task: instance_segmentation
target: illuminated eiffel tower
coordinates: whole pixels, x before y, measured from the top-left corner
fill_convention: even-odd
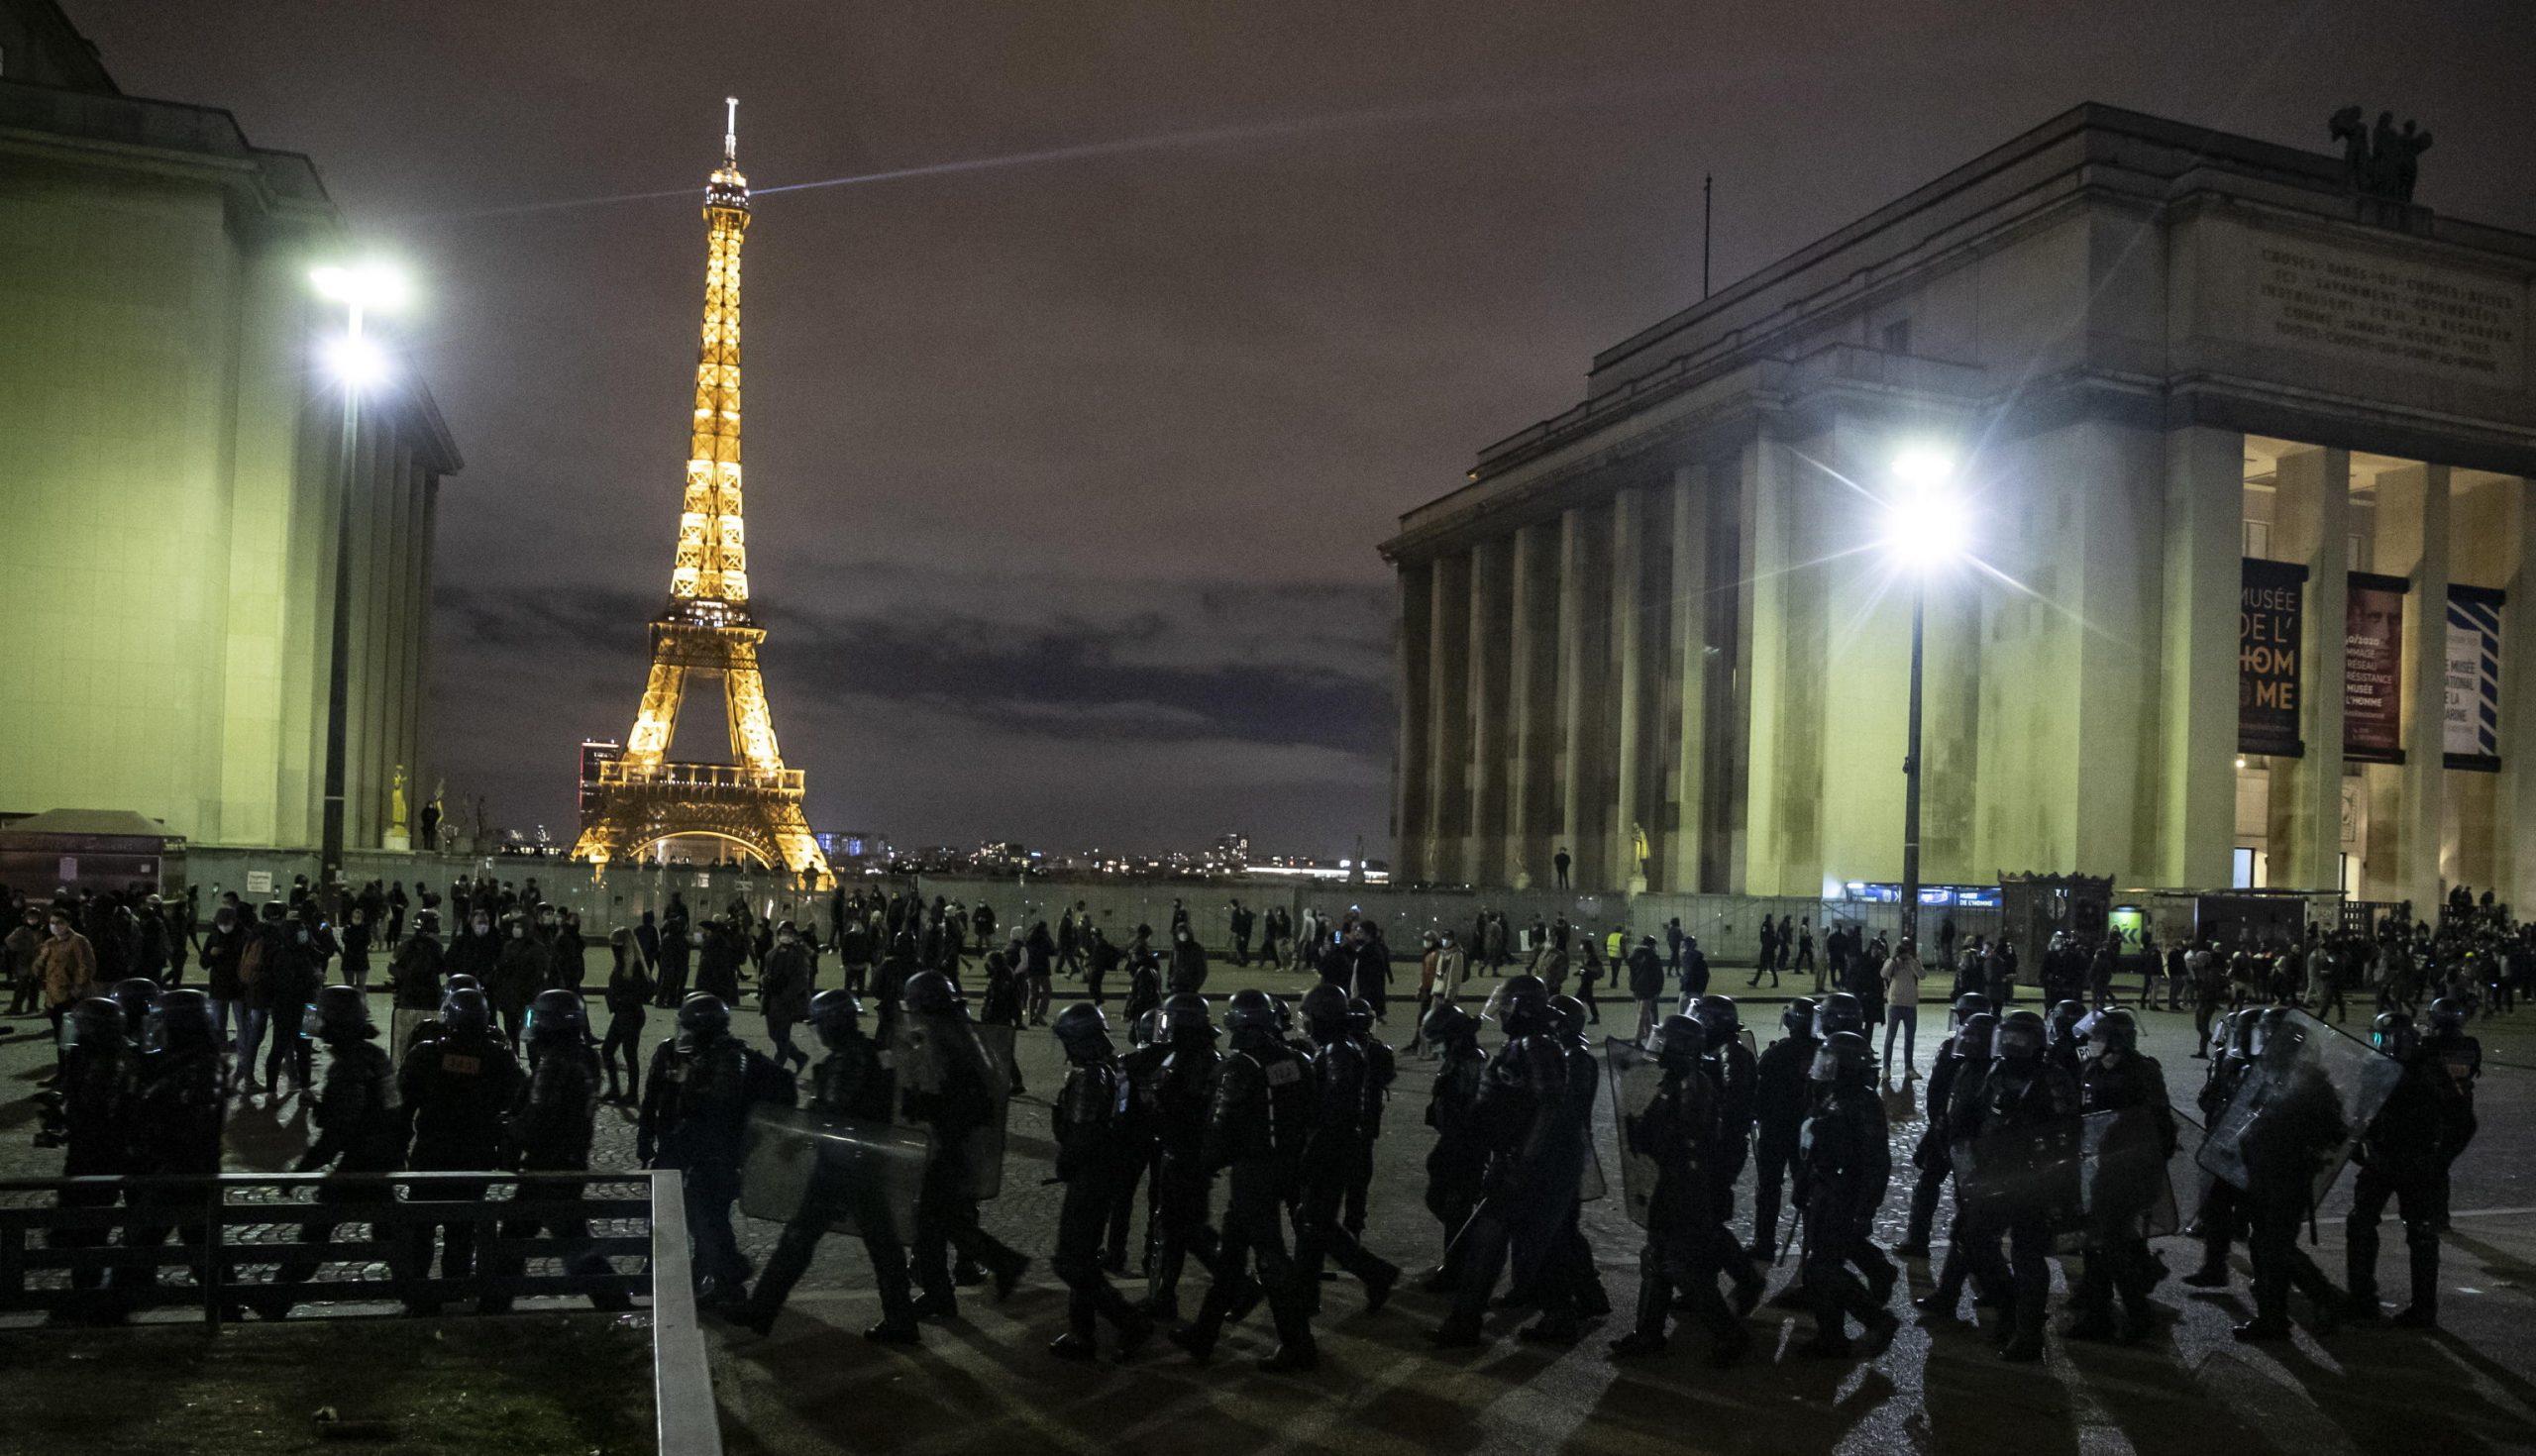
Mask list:
[[[709,224],[707,275],[690,451],[669,602],[651,625],[652,665],[638,715],[621,760],[602,768],[597,786],[598,808],[575,845],[574,858],[600,864],[635,860],[664,840],[687,835],[719,839],[770,865],[827,880],[829,870],[803,816],[803,773],[785,768],[778,747],[756,653],[766,634],[750,613],[745,555],[740,449],[740,253],[750,214],[746,180],[736,167],[736,99],[729,101],[722,164],[710,175],[702,214]],[[688,679],[716,677],[723,683],[733,764],[688,763],[667,758]]]

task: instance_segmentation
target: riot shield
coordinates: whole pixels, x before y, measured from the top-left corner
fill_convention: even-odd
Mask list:
[[[2320,1203],[2339,1176],[2354,1144],[2402,1078],[2401,1064],[2302,1011],[2293,1010],[2268,1034],[2264,1051],[2245,1076],[2228,1105],[2211,1123],[2197,1158],[2201,1168],[2242,1191],[2249,1191],[2258,1173],[2277,1169],[2284,1178],[2294,1173],[2308,1180],[2310,1207]]]
[[[1992,1129],[1975,1138],[1955,1142],[1950,1151],[1960,1210],[1992,1227],[2018,1223],[2039,1223],[2055,1232],[2074,1231],[2084,1225],[2081,1174],[2082,1120],[2070,1118]]]
[[[859,1232],[868,1216],[889,1227],[902,1244],[912,1239],[916,1202],[930,1149],[930,1139],[918,1129],[824,1115],[811,1109],[761,1106],[751,1111],[740,1197],[742,1211],[752,1217],[788,1223],[807,1213],[823,1218],[833,1232]]]
[[[2162,1237],[2174,1233],[2180,1225],[2162,1125],[2154,1109],[2137,1107],[2090,1113],[2080,1119],[2080,1196],[2086,1232],[2097,1237]]]
[[[1632,1221],[1645,1227],[1658,1175],[1657,1160],[1636,1150],[1635,1131],[1638,1119],[1654,1101],[1663,1077],[1655,1055],[1625,1039],[1607,1037],[1605,1053],[1606,1069],[1613,1099],[1625,1206]],[[1589,1169],[1598,1174],[1599,1168],[1589,1163]]]
[[[960,1154],[968,1166],[971,1196],[982,1200],[995,1197],[1001,1190],[1007,1112],[1013,1074],[1013,1028],[1007,1025],[982,1025],[954,1015],[911,1015],[899,1017],[894,1033],[893,1064],[901,1092],[940,1093],[957,1076],[979,1078],[994,1106],[984,1123],[966,1138]],[[899,1121],[907,1123],[901,1103]]]

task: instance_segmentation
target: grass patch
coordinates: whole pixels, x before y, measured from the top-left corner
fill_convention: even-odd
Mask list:
[[[525,1315],[454,1320],[333,1319],[233,1327],[210,1339],[196,1326],[28,1332],[0,1338],[0,1444],[10,1450],[64,1453],[196,1453],[200,1456],[283,1456],[287,1453],[392,1451],[401,1456],[652,1456],[654,1435],[648,1331],[595,1315]]]

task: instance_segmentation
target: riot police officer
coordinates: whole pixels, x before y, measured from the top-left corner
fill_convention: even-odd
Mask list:
[[[762,1334],[770,1332],[783,1303],[808,1266],[820,1238],[841,1218],[851,1218],[868,1251],[883,1318],[864,1332],[868,1341],[910,1346],[920,1341],[904,1246],[882,1201],[869,1190],[842,1189],[830,1175],[817,1174],[799,1212],[788,1223],[736,1321]],[[827,1054],[812,1069],[810,1106],[822,1116],[878,1125],[889,1121],[893,1106],[893,1082],[878,1044],[860,1028],[861,1003],[848,989],[828,989],[812,997],[809,1020]]]
[[[1926,1259],[1929,1254],[1935,1213],[1950,1171],[1947,1153],[1946,1116],[1954,1087],[1971,1045],[1960,1033],[1972,1016],[1990,1014],[1987,996],[1968,991],[1956,997],[1952,1012],[1955,1032],[1938,1051],[1926,1086],[1924,1133],[1914,1148],[1913,1162],[1917,1172],[1904,1239],[1893,1251],[1898,1256]],[[1981,1059],[1987,1060],[1989,1034],[1987,1028],[1976,1041]]]
[[[1575,1291],[1560,1282],[1539,1277],[1566,1225],[1589,1151],[1569,1116],[1570,1081],[1544,982],[1532,975],[1509,978],[1497,993],[1507,1039],[1491,1061],[1471,1111],[1489,1150],[1479,1204],[1465,1230],[1450,1313],[1429,1338],[1440,1349],[1481,1345],[1481,1317],[1512,1254],[1518,1285],[1535,1289],[1544,1321],[1574,1322]]]
[[[1783,1183],[1797,1152],[1798,1136],[1812,1099],[1810,1077],[1819,1043],[1814,1035],[1816,1004],[1812,997],[1799,996],[1781,1013],[1784,1036],[1763,1050],[1756,1063],[1753,1102],[1757,1134],[1753,1231],[1749,1252],[1754,1260],[1775,1264]]]
[[[1203,1146],[1206,1167],[1228,1171],[1219,1271],[1194,1323],[1171,1332],[1173,1341],[1197,1359],[1208,1359],[1237,1305],[1245,1307],[1264,1291],[1281,1342],[1262,1368],[1273,1371],[1311,1370],[1318,1362],[1305,1295],[1286,1250],[1282,1220],[1286,1197],[1295,1187],[1315,1111],[1310,1070],[1279,1035],[1277,1005],[1266,992],[1246,988],[1234,994],[1225,1017],[1232,1048],[1223,1061]]]
[[[2085,1039],[2077,1029],[2088,1013],[2086,1005],[2077,999],[2061,999],[2051,1008],[2046,1054],[2075,1082],[2081,1071],[2081,1056]]]
[[[1857,996],[1848,991],[1835,991],[1816,1002],[1815,1037],[1820,1042],[1841,1031],[1849,1031],[1865,1035],[1864,1008]]]
[[[1716,1199],[1716,1220],[1721,1226],[1732,1224],[1735,1187],[1750,1155],[1752,1131],[1757,1117],[1757,1068],[1755,1056],[1743,1040],[1739,1009],[1729,995],[1712,993],[1698,999],[1691,1014],[1701,1023],[1706,1039],[1703,1067],[1718,1092],[1719,1118],[1709,1161],[1711,1191]],[[1729,1236],[1717,1251],[1719,1267],[1735,1286],[1737,1307],[1745,1313],[1757,1302],[1764,1282],[1747,1247]],[[1760,1243],[1756,1227],[1753,1245]]]
[[[1717,1094],[1701,1066],[1706,1034],[1692,1017],[1671,1015],[1660,1024],[1657,1060],[1662,1076],[1649,1103],[1624,1122],[1620,1134],[1627,1151],[1654,1163],[1655,1181],[1648,1204],[1635,1326],[1609,1347],[1616,1358],[1660,1352],[1667,1344],[1666,1326],[1676,1295],[1685,1296],[1712,1337],[1710,1363],[1721,1368],[1735,1361],[1749,1343],[1749,1334],[1719,1295],[1711,1246],[1718,1234],[1707,1162],[1715,1143]]]
[[[2316,1176],[2328,1155],[2352,1135],[2336,1093],[2318,1068],[2302,1059],[2299,1039],[2284,1033],[2286,1009],[2274,1006],[2264,1012],[2255,1064],[2248,1076],[2266,1079],[2266,1097],[2241,1134],[2255,1319],[2232,1327],[2232,1335],[2247,1342],[2287,1337],[2287,1297],[2293,1287],[2309,1297],[2322,1323],[2332,1324],[2348,1302],[2297,1243],[2298,1226],[2312,1212]]]
[[[1117,1358],[1125,1360],[1151,1336],[1153,1319],[1127,1302],[1110,1283],[1100,1264],[1101,1243],[1110,1212],[1142,1150],[1121,1138],[1126,1087],[1101,1010],[1085,1001],[1069,1006],[1055,1018],[1054,1031],[1068,1063],[1066,1079],[1052,1107],[1057,1177],[1065,1186],[1052,1268],[1069,1289],[1067,1331],[1050,1344],[1050,1353],[1064,1359],[1089,1360],[1097,1357],[1097,1322],[1106,1317],[1116,1333]]]
[[[1427,1178],[1426,1204],[1441,1225],[1447,1260],[1459,1234],[1479,1200],[1487,1157],[1487,1143],[1472,1111],[1489,1062],[1476,1040],[1480,1022],[1449,999],[1433,1007],[1421,1030],[1422,1041],[1435,1049],[1438,1060],[1425,1120],[1438,1135],[1425,1162]],[[1449,1287],[1451,1272],[1440,1262],[1425,1279],[1428,1293],[1442,1293]]]
[[[728,1006],[712,994],[696,990],[680,1002],[676,1033],[659,1044],[652,1059],[637,1123],[637,1155],[644,1167],[680,1170],[699,1304],[726,1306],[741,1300],[751,1269],[739,1250],[730,1211],[737,1196],[748,1108],[758,1100],[791,1106],[796,1094],[791,1076],[730,1034]]]
[[[2372,1041],[2378,1051],[2402,1065],[2402,1077],[2359,1141],[2353,1154],[2359,1170],[2346,1225],[2349,1313],[2366,1321],[2379,1318],[2377,1272],[2380,1219],[2390,1198],[2398,1203],[2409,1256],[2411,1302],[2394,1317],[2399,1325],[2436,1328],[2441,1230],[2447,1215],[2449,1152],[2445,1142],[2456,1117],[2452,1104],[2465,1095],[2442,1062],[2424,1047],[2408,1015],[2389,1011],[2376,1017]]]
[[[2219,1024],[2216,1054],[2211,1056],[2197,1100],[2205,1128],[2214,1125],[2227,1109],[2254,1061],[2261,1012],[2255,1007],[2246,1007],[2224,1014]],[[2218,1289],[2229,1286],[2228,1252],[2245,1218],[2242,1193],[2226,1180],[2212,1180],[2195,1214],[2194,1225],[2203,1248],[2202,1262],[2195,1271],[2182,1277],[2181,1283],[2191,1288]]]
[[[1995,1035],[1995,1057],[1978,1082],[1952,1111],[1957,1141],[1968,1140],[2005,1129],[2039,1126],[2076,1118],[2078,1094],[2074,1080],[2047,1052],[2045,1023],[2037,1013],[2018,1009],[2002,1019]],[[1975,1242],[1972,1270],[2011,1294],[2010,1317],[2002,1329],[2002,1357],[2015,1362],[2040,1361],[2049,1295],[2049,1265],[2052,1231],[2035,1209],[2009,1212],[2002,1228],[1980,1230],[1987,1237],[2004,1232],[2007,1248],[2005,1268],[2000,1268],[1998,1249]]]
[[[1805,1352],[1841,1358],[1854,1353],[1845,1322],[1852,1317],[1863,1327],[1863,1345],[1854,1351],[1871,1356],[1888,1344],[1900,1323],[1884,1306],[1897,1275],[1870,1238],[1872,1220],[1890,1181],[1890,1152],[1874,1055],[1864,1036],[1844,1031],[1823,1041],[1810,1074],[1816,1090],[1815,1105],[1802,1131],[1797,1193],[1804,1209],[1804,1244],[1799,1277],[1815,1315],[1816,1331]]]
[[[2154,1325],[2150,1295],[2163,1273],[2149,1250],[2145,1218],[2156,1191],[2152,1188],[2102,1188],[2089,1191],[2090,1221],[2084,1232],[2085,1258],[2073,1315],[2062,1333],[2076,1340],[2117,1336],[2127,1342],[2143,1337]],[[2099,1013],[2090,1031],[2079,1083],[2081,1115],[2126,1114],[2112,1118],[2102,1151],[2109,1155],[2117,1145],[2136,1152],[2143,1167],[2151,1150],[2161,1170],[2176,1147],[2177,1133],[2161,1063],[2139,1051],[2139,1029],[2132,1011],[2116,1007]],[[2112,1134],[2135,1122],[2135,1135],[2149,1141],[2147,1147],[2118,1142]],[[2128,1173],[2098,1159],[2100,1176],[2119,1179]],[[2118,1297],[2121,1307],[2118,1325],[2113,1308]]]
[[[984,1231],[978,1220],[974,1152],[1002,1106],[990,1079],[1003,1074],[991,1067],[951,980],[937,972],[918,972],[904,981],[900,1001],[905,1018],[925,1032],[930,1051],[924,1068],[899,1065],[898,1092],[904,1117],[926,1128],[933,1139],[915,1216],[913,1259],[922,1294],[913,1306],[920,1317],[949,1318],[956,1313],[956,1291],[949,1259],[952,1251],[992,1273],[998,1300],[1007,1298],[1028,1266],[1028,1259]]]
[[[439,1012],[440,1034],[417,1044],[404,1056],[397,1083],[409,1140],[404,1167],[425,1172],[489,1170],[500,1165],[503,1122],[523,1077],[508,1044],[492,1031],[490,1006],[480,990],[461,990],[447,995]],[[456,1219],[441,1224],[419,1223],[410,1229],[409,1273],[416,1278],[429,1277],[434,1228],[441,1230],[443,1278],[462,1281],[474,1275],[477,1228],[472,1220]],[[409,1184],[409,1200],[480,1201],[488,1185],[478,1180]],[[420,1313],[438,1313],[439,1300],[418,1297],[407,1300],[408,1308]]]
[[[1205,1162],[1205,1138],[1222,1061],[1205,996],[1182,991],[1163,1002],[1160,1046],[1165,1054],[1150,1083],[1151,1112],[1159,1152],[1153,1170],[1148,1309],[1158,1320],[1178,1321],[1178,1285],[1188,1259],[1195,1258],[1218,1283],[1227,1277],[1216,1257],[1219,1236],[1212,1223],[1213,1169]]]
[[[2435,999],[2427,1009],[2428,1034],[2424,1039],[2425,1052],[2445,1070],[2458,1095],[2443,1101],[2444,1115],[2442,1142],[2447,1160],[2452,1164],[2474,1137],[2479,1125],[2475,1107],[2475,1090],[2483,1065],[2479,1039],[2465,1031],[2468,1009],[2463,1001],[2445,996]]]
[[[1360,996],[1348,1001],[1346,1021],[1348,1032],[1362,1052],[1366,1063],[1366,1102],[1364,1150],[1347,1182],[1341,1221],[1350,1234],[1360,1238],[1367,1219],[1367,1207],[1374,1168],[1374,1145],[1380,1140],[1384,1113],[1392,1088],[1397,1079],[1397,1057],[1394,1049],[1376,1034],[1377,1014],[1371,1002]]]
[[[578,989],[554,987],[537,994],[528,1008],[524,1030],[529,1066],[506,1115],[505,1136],[522,1174],[586,1172],[599,1094],[599,1065],[589,1037],[585,1006]],[[505,1239],[528,1238],[542,1228],[560,1242],[566,1273],[587,1281],[588,1296],[596,1308],[617,1311],[630,1306],[630,1299],[604,1258],[591,1247],[586,1219],[559,1217],[504,1222]],[[577,1203],[585,1192],[581,1179],[522,1177],[518,1188],[519,1200],[550,1205]],[[509,1307],[506,1297],[487,1301],[496,1309]]]
[[[1378,1100],[1367,1056],[1347,1025],[1348,996],[1342,987],[1323,981],[1302,996],[1302,1016],[1316,1047],[1309,1080],[1313,1094],[1311,1127],[1301,1166],[1302,1185],[1298,1201],[1296,1265],[1308,1304],[1317,1303],[1318,1284],[1324,1259],[1332,1259],[1363,1283],[1369,1312],[1381,1308],[1401,1275],[1397,1267],[1366,1250],[1340,1220],[1344,1197],[1361,1165],[1369,1165],[1372,1151],[1368,1116]]]
[[[209,999],[201,990],[179,989],[161,993],[146,1021],[132,1128],[131,1172],[137,1175],[209,1177],[220,1172],[222,1133],[227,1109],[222,1049]],[[154,1216],[137,1217],[125,1236],[127,1248],[155,1251],[174,1229],[188,1246],[201,1248],[205,1229],[198,1216],[189,1222],[181,1215],[200,1210],[201,1196],[188,1188],[137,1186],[130,1195],[131,1205]],[[155,1286],[157,1267],[137,1264],[117,1275],[117,1285]]]
[[[1163,1030],[1164,1011],[1159,1007],[1134,1021],[1130,1028],[1131,1049],[1117,1060],[1124,1083],[1124,1106],[1110,1134],[1126,1172],[1113,1182],[1114,1199],[1107,1217],[1107,1244],[1099,1259],[1106,1272],[1123,1275],[1126,1271],[1126,1249],[1140,1182],[1147,1188],[1147,1223],[1143,1265],[1149,1282],[1154,1251],[1160,1238],[1159,1186],[1154,1182],[1159,1156],[1157,1084],[1171,1048]]]
[[[1932,1079],[1933,1097],[1928,1112],[1929,1123],[1913,1155],[1923,1171],[1920,1187],[1943,1189],[1953,1174],[1952,1143],[1958,1117],[1964,1114],[1993,1058],[1997,1017],[1985,1010],[1967,1014],[1955,1032]],[[1924,1313],[1951,1318],[1957,1312],[1965,1283],[1978,1276],[1980,1302],[1998,1307],[2006,1302],[2005,1293],[1989,1282],[1989,1271],[1995,1267],[1996,1234],[1963,1217],[1959,1196],[1951,1221],[1949,1245],[1935,1288],[1912,1301]],[[1915,1190],[1910,1229],[1917,1241],[1896,1252],[1925,1256],[1937,1195],[1931,1194],[1928,1221],[1922,1221],[1919,1191]],[[1948,1079],[1947,1096],[1940,1100],[1933,1094],[1940,1075]],[[1975,1258],[1975,1247],[1986,1249],[1988,1257]]]
[[[75,1003],[65,1020],[57,1130],[63,1150],[63,1178],[116,1177],[129,1173],[140,1087],[138,1058],[126,1034],[124,1010],[115,999],[93,995]],[[62,1207],[110,1207],[119,1197],[115,1188],[65,1187],[57,1196]],[[63,1228],[51,1231],[46,1242],[56,1249],[86,1249],[105,1245],[108,1235],[103,1228]],[[99,1264],[72,1267],[68,1278],[72,1290],[97,1291],[106,1281],[106,1268]],[[82,1311],[95,1318],[105,1313],[101,1307]]]
[[[370,1021],[365,991],[344,984],[322,987],[303,1016],[302,1031],[326,1045],[329,1060],[312,1114],[319,1136],[293,1168],[298,1173],[328,1170],[334,1175],[318,1185],[314,1197],[319,1207],[383,1203],[393,1199],[388,1184],[368,1177],[395,1171],[403,1151],[406,1130],[395,1073]],[[312,1250],[284,1260],[274,1282],[277,1288],[306,1284],[322,1262]],[[309,1246],[329,1239],[342,1218],[323,1210],[302,1222],[300,1244]],[[294,1297],[278,1288],[257,1302],[268,1319],[285,1315]]]

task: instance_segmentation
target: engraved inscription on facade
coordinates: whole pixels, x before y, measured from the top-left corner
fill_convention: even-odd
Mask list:
[[[2519,387],[2524,373],[2527,306],[2523,287],[2451,269],[2355,255],[2323,252],[2268,241],[2257,246],[2254,270],[2255,328],[2261,342],[2503,388]]]

